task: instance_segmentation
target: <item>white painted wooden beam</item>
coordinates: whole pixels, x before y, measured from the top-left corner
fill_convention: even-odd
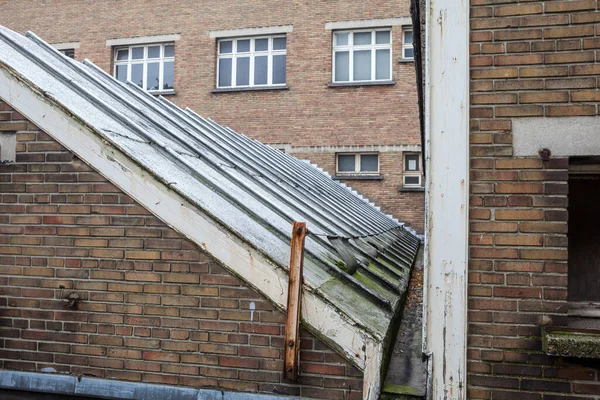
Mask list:
[[[425,100],[426,146],[426,201],[425,300],[425,350],[432,358],[431,392],[427,396],[432,399],[466,399],[467,291],[468,233],[469,165],[469,1],[443,0],[427,0],[426,15]]]

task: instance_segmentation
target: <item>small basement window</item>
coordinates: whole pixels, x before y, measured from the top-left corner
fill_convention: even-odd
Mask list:
[[[16,137],[16,132],[0,132],[0,163],[4,164],[9,163],[15,162],[16,156],[16,146],[17,142]]]

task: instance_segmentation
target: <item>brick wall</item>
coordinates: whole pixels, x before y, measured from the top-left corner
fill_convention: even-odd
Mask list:
[[[403,152],[379,152],[380,162],[380,174],[383,180],[366,180],[344,179],[340,180],[369,199],[384,212],[392,215],[421,233],[424,231],[424,191],[407,191],[402,189],[403,181]],[[336,176],[336,153],[291,153],[297,158],[310,160],[332,176]],[[382,191],[382,184],[387,189]]]
[[[301,377],[298,385],[284,382],[282,376],[282,352],[285,315],[188,241],[154,217],[80,160],[0,101],[0,131],[18,131],[17,163],[0,166],[0,368],[34,371],[50,366],[61,373],[84,374],[103,378],[240,391],[284,393],[326,399],[361,399],[362,374],[310,333],[303,331],[301,335]],[[64,298],[73,293],[79,295],[78,311],[67,308]],[[251,301],[257,310],[250,313]]]
[[[22,33],[31,30],[50,43],[79,41],[81,47],[75,50],[76,60],[88,58],[106,71],[112,73],[111,48],[106,46],[107,39],[179,33],[182,38],[176,42],[175,69],[175,88],[177,95],[167,97],[181,106],[186,106],[239,132],[267,143],[288,143],[294,146],[420,145],[414,64],[397,62],[402,53],[402,26],[394,26],[392,30],[392,78],[396,82],[394,86],[327,87],[332,79],[332,30],[325,30],[325,22],[402,17],[409,16],[409,1],[379,1],[376,8],[363,1],[327,1],[315,0],[286,3],[283,7],[279,1],[219,1],[217,7],[214,2],[187,0],[175,2],[164,0],[109,0],[101,1],[61,0],[46,4],[20,1],[3,2],[0,24]],[[293,24],[293,32],[287,34],[287,78],[288,90],[211,93],[216,81],[216,40],[210,37],[209,31],[282,25]],[[411,194],[398,194],[396,182],[383,180],[366,185],[356,180],[350,183],[374,200],[402,220],[406,215],[415,227],[422,226],[423,214],[414,217],[411,212],[424,209],[422,196]],[[401,160],[394,160],[391,165],[401,164]]]
[[[541,350],[541,329],[548,325],[565,325],[567,321],[567,248],[568,158],[552,158],[546,162],[537,157],[523,158],[513,157],[512,121],[523,116],[547,117],[598,115],[598,75],[600,67],[596,62],[600,45],[597,23],[600,19],[596,0],[555,1],[471,0],[471,224],[469,276],[469,342],[468,346],[469,398],[480,399],[597,399],[600,394],[600,370],[598,361],[549,357]]]

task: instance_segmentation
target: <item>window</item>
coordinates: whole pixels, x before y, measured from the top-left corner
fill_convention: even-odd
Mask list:
[[[375,153],[358,153],[354,154],[342,153],[337,155],[337,174],[379,174],[379,155]]]
[[[68,57],[74,59],[75,57],[74,58],[75,53],[75,49],[71,48],[69,49],[63,49],[59,50],[59,52]]]
[[[391,30],[387,29],[377,30],[337,31],[333,33],[333,82],[356,82],[387,81],[391,80]]]
[[[114,59],[114,74],[115,78],[122,82],[129,80],[136,84],[142,88],[151,92],[170,91],[174,89],[174,53],[175,47],[173,43],[160,44],[138,45],[115,48]]]
[[[403,28],[403,32],[402,53],[403,51],[402,57],[403,59],[410,60],[414,59],[413,36],[413,32],[411,28]]]
[[[217,43],[218,48],[217,83],[217,88],[231,88],[284,86],[286,82],[286,36],[282,35],[270,36],[220,39]]]
[[[404,162],[403,185],[405,187],[414,187],[421,186],[421,180],[420,153],[404,153]]]

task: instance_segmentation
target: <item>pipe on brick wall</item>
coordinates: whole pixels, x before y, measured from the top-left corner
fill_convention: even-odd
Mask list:
[[[0,389],[23,391],[63,395],[91,396],[102,399],[154,400],[280,400],[291,397],[264,394],[229,392],[218,390],[196,389],[162,385],[128,382],[84,377],[68,376],[55,374],[12,371],[0,371]]]

